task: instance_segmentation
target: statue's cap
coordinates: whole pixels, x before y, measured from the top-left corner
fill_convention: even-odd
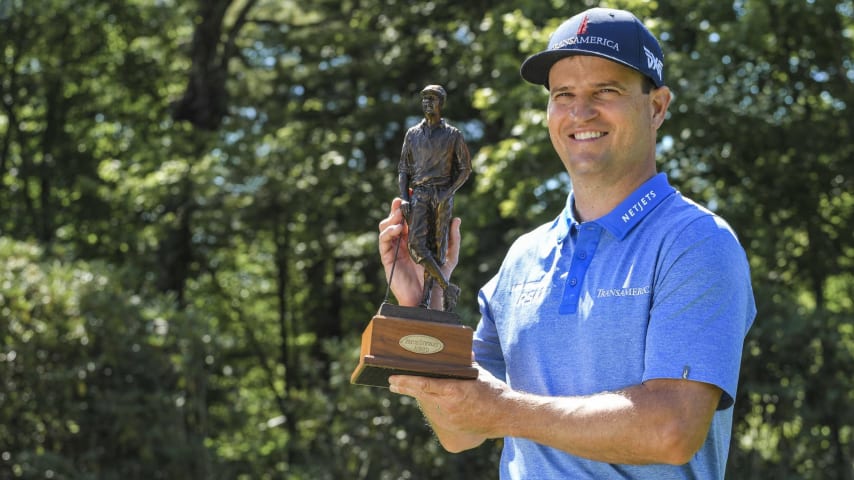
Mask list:
[[[446,98],[446,92],[444,88],[440,85],[430,84],[432,85],[428,85],[421,90],[420,95],[423,96],[428,93],[433,93],[439,96],[443,102]]]

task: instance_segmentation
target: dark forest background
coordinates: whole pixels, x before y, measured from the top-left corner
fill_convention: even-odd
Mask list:
[[[519,79],[519,62],[545,45],[548,33],[565,18],[599,2],[575,0],[431,0],[0,0],[0,479],[487,479],[495,477],[499,442],[457,456],[442,452],[413,403],[383,390],[349,385],[361,332],[383,298],[386,287],[376,251],[376,226],[396,192],[396,168],[404,131],[421,117],[417,92],[427,83],[443,83],[449,94],[444,116],[463,131],[473,155],[474,175],[457,196],[457,213],[463,217],[462,263],[455,276],[463,288],[460,312],[470,326],[477,322],[475,292],[495,272],[511,239],[555,215],[563,205],[570,183],[548,140],[545,124],[546,92]],[[750,258],[759,314],[746,343],[728,479],[853,479],[854,430],[854,131],[854,3],[850,0],[628,0],[601,3],[633,10],[661,39],[666,55],[666,79],[676,95],[660,138],[660,167],[682,191],[721,214],[735,226]]]

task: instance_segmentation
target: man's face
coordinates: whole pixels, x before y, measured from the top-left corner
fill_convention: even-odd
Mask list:
[[[599,57],[578,55],[561,59],[552,66],[549,74],[550,96],[548,110],[548,128],[553,145],[573,180],[592,175],[605,179],[616,181],[632,176],[648,178],[655,170],[655,138],[657,130],[663,120],[670,98],[669,90],[665,87],[643,94],[643,76],[632,69]]]
[[[437,94],[431,92],[427,92],[422,95],[422,108],[426,116],[439,115],[441,111],[440,98]]]

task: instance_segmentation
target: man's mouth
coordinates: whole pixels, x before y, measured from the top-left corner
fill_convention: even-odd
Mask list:
[[[573,138],[577,140],[589,140],[599,138],[607,135],[607,133],[598,131],[587,131],[583,132],[579,132],[572,135]]]

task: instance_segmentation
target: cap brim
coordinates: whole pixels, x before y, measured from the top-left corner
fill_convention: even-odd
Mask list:
[[[531,83],[546,86],[548,85],[548,77],[550,70],[554,63],[563,58],[570,56],[577,55],[579,51],[561,50],[551,50],[535,54],[527,58],[521,65],[520,72],[522,78]]]
[[[563,49],[544,51],[533,55],[527,58],[521,65],[520,72],[522,78],[531,83],[541,85],[548,89],[549,85],[548,81],[551,68],[557,61],[570,56],[585,55],[598,57],[613,61],[645,75],[633,66],[617,58],[595,51],[574,48],[572,49]]]

